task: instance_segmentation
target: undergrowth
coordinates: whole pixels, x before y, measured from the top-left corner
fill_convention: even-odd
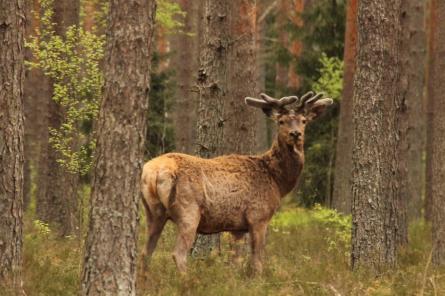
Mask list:
[[[331,210],[317,206],[312,210],[288,207],[276,214],[269,228],[266,251],[265,268],[262,276],[253,277],[250,272],[247,254],[241,262],[234,263],[229,246],[231,239],[229,235],[224,234],[222,239],[221,254],[215,254],[204,260],[189,260],[188,274],[184,276],[179,275],[171,258],[174,243],[175,229],[174,224],[168,223],[160,240],[148,271],[142,273],[140,263],[137,286],[139,295],[288,295],[445,295],[445,270],[434,269],[429,263],[431,248],[428,226],[421,222],[413,223],[410,229],[410,245],[401,251],[397,269],[375,278],[367,273],[351,273],[349,262],[351,216],[342,216]],[[46,224],[32,219],[32,215],[28,215],[25,220],[24,287],[27,295],[78,295],[82,254],[81,242],[77,237],[58,238]],[[140,229],[140,249],[145,242],[145,226],[142,221]]]

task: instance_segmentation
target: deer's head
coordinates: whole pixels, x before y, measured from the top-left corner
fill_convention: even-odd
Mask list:
[[[333,103],[333,100],[329,98],[323,98],[323,93],[315,94],[313,92],[309,92],[300,98],[293,96],[284,97],[280,99],[276,99],[264,94],[260,94],[260,99],[247,97],[245,100],[246,104],[253,107],[261,108],[266,115],[277,123],[278,127],[278,138],[285,143],[290,146],[302,145],[304,141],[304,134],[306,125],[315,119],[323,113],[327,107]]]

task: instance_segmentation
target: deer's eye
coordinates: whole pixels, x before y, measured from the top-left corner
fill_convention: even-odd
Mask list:
[[[279,120],[279,124],[282,125],[284,124],[284,120]]]
[[[307,122],[306,118],[305,120],[304,118],[302,121],[303,124],[306,124]]]

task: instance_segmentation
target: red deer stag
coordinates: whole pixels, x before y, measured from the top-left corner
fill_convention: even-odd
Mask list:
[[[252,265],[256,272],[262,272],[262,255],[265,245],[265,238],[267,226],[273,215],[280,205],[281,198],[290,192],[296,185],[304,164],[304,133],[306,124],[320,115],[333,101],[328,98],[322,99],[322,94],[315,95],[310,92],[299,99],[297,96],[284,97],[278,100],[264,94],[260,95],[261,99],[245,98],[246,105],[263,109],[264,113],[278,123],[278,131],[277,136],[270,150],[261,155],[252,156],[244,155],[229,155],[208,159],[177,153],[169,153],[153,159],[144,165],[141,182],[148,225],[148,240],[145,252],[145,260],[150,259],[167,220],[172,220],[178,227],[177,239],[173,257],[179,271],[185,273],[187,255],[191,248],[197,233],[208,234],[229,231],[239,240],[245,232],[249,232],[251,237],[252,255]]]

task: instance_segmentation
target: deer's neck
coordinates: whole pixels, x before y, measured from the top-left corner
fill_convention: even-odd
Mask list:
[[[286,144],[278,138],[274,142],[270,150],[263,155],[263,158],[270,173],[280,189],[281,197],[283,197],[291,191],[296,185],[304,164],[304,152],[303,143],[292,146]]]

